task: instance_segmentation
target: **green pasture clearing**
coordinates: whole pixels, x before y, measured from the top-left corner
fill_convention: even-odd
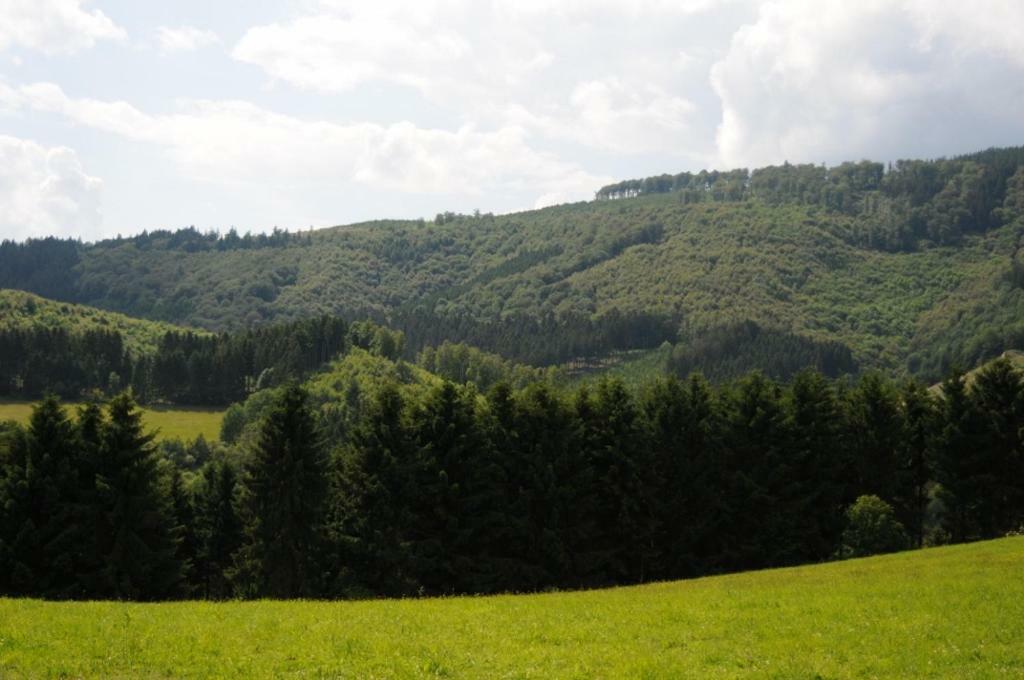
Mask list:
[[[218,441],[224,410],[195,407],[170,407],[156,406],[142,408],[144,425],[147,431],[156,431],[158,440],[178,438],[184,441],[195,439],[200,433],[209,441]],[[0,421],[12,420],[23,424],[28,422],[34,402],[0,401]],[[72,408],[71,413],[75,404],[69,404]]]
[[[843,562],[590,592],[398,601],[173,603],[51,603],[29,600],[0,600],[0,677],[137,678],[193,677],[414,678],[669,678],[1024,677],[1024,537]]]

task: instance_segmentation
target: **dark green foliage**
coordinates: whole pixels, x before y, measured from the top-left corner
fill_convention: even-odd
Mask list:
[[[127,352],[123,336],[118,330],[53,328],[44,325],[6,328],[0,327],[0,396],[35,397],[48,390],[68,398],[94,392],[113,394],[130,385],[138,399],[196,405],[219,405],[241,400],[257,389],[300,379],[345,351],[351,344],[347,324],[338,318],[324,316],[305,321],[275,325],[234,334],[209,335],[185,331],[166,331],[151,352],[140,354]],[[375,349],[387,356],[396,357],[400,350],[400,336],[369,322],[353,330],[356,340],[370,333]]]
[[[917,382],[896,383],[870,372],[855,383],[804,370],[787,385],[755,373],[720,388],[699,377],[661,379],[634,392],[612,378],[568,390],[541,380],[518,391],[501,381],[487,393],[422,374],[422,370],[358,350],[340,364],[364,373],[317,376],[307,390],[293,385],[258,393],[238,408],[249,424],[232,448],[200,442],[154,450],[127,395],[112,400],[106,420],[97,406],[84,407],[72,423],[52,398],[38,406],[28,427],[0,425],[0,593],[58,598],[309,597],[483,593],[632,583],[812,562],[916,546],[939,537],[957,541],[996,537],[1017,529],[1024,518],[1024,470],[1021,462],[1024,383],[1008,358],[963,377],[955,374],[935,394]],[[352,375],[362,385],[349,402]]]
[[[1020,483],[1024,478],[1024,448],[1022,440],[1024,433],[1024,394],[1021,375],[1006,358],[1000,358],[979,372],[970,390],[979,411],[984,439],[982,446],[989,458],[984,465],[989,475],[981,521],[982,530],[986,536],[996,535],[1019,526],[1024,520],[1024,489]]]
[[[843,445],[842,413],[833,387],[819,373],[807,372],[799,373],[782,401],[788,440],[781,462],[787,472],[782,478],[784,486],[779,497],[780,509],[788,518],[787,535],[783,536],[781,542],[788,554],[783,558],[783,562],[798,563],[813,561],[829,554],[837,543],[841,531],[844,502],[849,495],[847,487],[851,467]]]
[[[78,580],[90,557],[88,518],[82,510],[79,488],[79,468],[84,462],[79,459],[74,427],[62,410],[56,397],[45,398],[34,410],[24,438],[14,441],[14,463],[10,512],[11,532],[10,549],[16,557],[10,567],[11,588],[16,592],[58,598],[75,597],[83,592]]]
[[[906,548],[908,540],[903,527],[897,520],[892,507],[876,495],[864,495],[857,498],[855,502],[846,512],[847,526],[843,533],[841,553],[842,557],[862,557],[877,554],[897,551]]]
[[[177,557],[173,508],[169,499],[161,493],[151,435],[143,432],[140,413],[130,396],[123,394],[111,399],[107,409],[107,420],[100,431],[99,454],[95,484],[96,545],[99,565],[98,571],[89,575],[88,591],[103,597],[148,600],[165,598],[177,594],[182,584],[184,566]]]
[[[585,386],[576,394],[575,407],[579,430],[579,444],[593,476],[594,533],[588,545],[590,580],[595,584],[645,580],[648,576],[653,555],[653,513],[646,492],[645,476],[650,470],[649,452],[639,411],[632,395],[619,380],[609,379],[599,382],[592,395]]]
[[[335,454],[335,470],[331,492],[335,501],[331,508],[330,527],[333,542],[337,545],[339,574],[333,588],[341,594],[373,593],[394,596],[414,594],[420,586],[411,568],[407,549],[412,525],[413,500],[416,494],[414,483],[416,445],[405,421],[405,410],[401,395],[394,385],[388,384],[380,390],[349,444]]]
[[[649,430],[650,461],[645,467],[649,509],[654,518],[654,541],[661,558],[654,571],[657,576],[702,574],[721,569],[731,547],[723,539],[727,534],[725,527],[730,515],[730,498],[722,494],[726,464],[723,434],[722,408],[707,382],[700,375],[694,375],[684,384],[673,378],[653,384],[643,403]]]
[[[762,328],[752,320],[715,328],[705,332],[691,342],[682,342],[675,346],[668,361],[667,372],[683,377],[698,372],[717,382],[738,378],[756,369],[775,379],[788,380],[803,369],[812,368],[832,377],[857,372],[857,366],[849,347],[836,342],[818,341],[791,333]]]
[[[235,508],[235,499],[237,491],[237,476],[232,466],[225,462],[210,462],[203,470],[202,482],[195,500],[195,533],[197,544],[193,571],[196,594],[208,599],[224,599],[232,595],[232,587],[227,577],[233,565],[233,557],[242,545],[243,537],[243,527]]]
[[[861,493],[876,496],[890,503],[894,501],[900,488],[900,482],[905,462],[901,459],[900,450],[903,445],[905,423],[901,409],[901,398],[890,382],[877,373],[868,373],[861,378],[855,387],[845,395],[846,402],[847,426],[850,436],[849,445],[852,458],[857,463],[852,471],[855,488]]]
[[[245,492],[242,500],[245,540],[238,556],[238,581],[242,594],[269,597],[291,597],[312,596],[322,589],[323,572],[322,568],[324,505],[327,490],[326,457],[304,390],[295,384],[283,389],[261,424],[258,442],[246,465]]]
[[[915,546],[922,547],[924,540],[929,483],[934,478],[935,432],[939,423],[933,397],[921,384],[913,382],[907,382],[900,393],[902,431],[896,450],[899,457],[897,492],[893,503],[897,512],[897,518],[908,531]]]

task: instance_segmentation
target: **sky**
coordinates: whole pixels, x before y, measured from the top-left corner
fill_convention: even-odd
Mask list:
[[[589,198],[606,182],[669,172],[868,159],[931,158],[1024,143],[1024,3],[1020,0],[422,0],[217,0],[0,0],[0,240],[66,235],[90,240],[163,228],[263,231],[275,227],[297,230],[383,218],[431,218],[440,211],[506,212]]]

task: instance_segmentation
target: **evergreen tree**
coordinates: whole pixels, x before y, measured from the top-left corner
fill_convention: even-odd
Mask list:
[[[697,373],[684,384],[673,378],[657,383],[645,399],[645,412],[650,428],[651,464],[646,483],[650,490],[650,503],[657,519],[655,544],[659,555],[659,576],[665,578],[691,576],[722,567],[730,538],[724,534],[727,517],[726,504],[729,500],[722,492],[724,479],[720,431],[720,409],[707,382]]]
[[[235,508],[237,477],[233,467],[226,462],[209,462],[203,469],[201,486],[195,505],[195,531],[197,542],[194,576],[198,592],[208,599],[225,599],[233,592],[226,574],[231,570],[233,556],[240,547],[243,539],[242,525]]]
[[[446,381],[428,395],[422,407],[415,413],[413,426],[417,445],[415,472],[417,495],[410,538],[414,569],[423,588],[430,593],[464,592],[476,569],[474,564],[479,532],[492,520],[490,503],[483,496],[486,492],[478,488],[474,467],[488,466],[485,440],[476,422],[475,391],[462,391],[452,383]],[[473,506],[480,515],[472,516],[468,510]]]
[[[899,451],[904,433],[904,427],[899,398],[891,384],[876,373],[868,373],[861,377],[855,388],[848,393],[845,405],[847,434],[854,466],[853,491],[856,495],[876,495],[890,504],[895,500],[899,483]]]
[[[96,477],[97,562],[100,570],[89,578],[91,594],[102,597],[150,600],[171,597],[179,592],[183,576],[183,566],[176,556],[173,511],[168,498],[161,492],[152,442],[155,435],[143,432],[140,412],[129,394],[121,394],[111,399],[107,408],[108,418],[100,430],[98,471]]]
[[[591,544],[597,530],[595,516],[598,503],[593,469],[590,465],[587,450],[582,444],[579,410],[581,402],[571,409],[549,385],[539,383],[530,386],[515,398],[513,419],[516,445],[510,463],[510,487],[513,491],[514,517],[525,517],[526,550],[522,553],[529,561],[523,583],[533,587],[550,584],[579,587],[593,581],[595,562]]]
[[[177,547],[175,557],[181,565],[183,575],[181,591],[185,595],[191,595],[196,589],[196,564],[199,548],[199,539],[196,532],[195,510],[192,496],[184,486],[180,470],[175,467],[169,474],[169,498],[173,516],[175,542]]]
[[[928,502],[928,486],[933,477],[934,454],[933,449],[934,432],[937,427],[935,408],[932,397],[921,384],[910,380],[901,391],[903,429],[898,440],[898,448],[900,460],[897,492],[895,500],[897,518],[908,531],[914,545],[921,548],[924,541],[926,513]]]
[[[89,527],[85,516],[80,512],[79,459],[80,453],[74,427],[55,397],[49,396],[34,408],[23,444],[23,465],[14,468],[14,474],[21,473],[16,501],[21,507],[11,507],[12,514],[21,524],[12,543],[15,562],[12,566],[12,575],[25,593],[60,599],[81,596],[83,592],[80,577],[91,552]]]
[[[582,446],[594,475],[595,491],[595,533],[591,546],[595,583],[604,583],[645,580],[654,554],[653,544],[654,522],[643,479],[649,468],[648,449],[638,411],[631,395],[620,380],[606,379],[598,383],[593,397],[584,387],[577,393],[576,410]]]
[[[727,534],[731,541],[728,568],[747,569],[785,564],[789,561],[789,547],[786,542],[792,517],[788,507],[782,502],[789,492],[790,461],[786,453],[788,440],[781,387],[760,373],[752,373],[741,380],[727,393],[725,413],[725,442],[731,475],[724,488],[729,507]]]
[[[967,388],[964,373],[955,371],[942,384],[942,400],[940,405],[941,425],[938,440],[935,470],[935,476],[939,486],[939,497],[945,507],[943,526],[955,543],[983,537],[991,528],[983,526],[983,517],[989,514],[985,509],[990,501],[990,488],[994,482],[988,470],[988,454],[985,447],[984,425],[981,413]]]
[[[827,558],[837,549],[844,521],[844,480],[849,478],[849,468],[843,452],[841,416],[833,387],[817,372],[806,371],[798,374],[790,388],[785,401],[786,420],[789,442],[786,453],[788,471],[787,488],[780,497],[789,520],[788,535],[783,538],[783,545],[793,563],[811,562]]]
[[[305,391],[295,384],[284,387],[261,425],[259,439],[246,466],[245,493],[243,500],[245,531],[245,542],[239,553],[235,576],[244,594],[279,598],[316,596],[321,591],[323,572],[321,565],[326,487],[326,459]]]
[[[987,511],[982,519],[983,530],[987,536],[999,536],[1024,524],[1024,450],[1021,439],[1024,426],[1024,390],[1020,374],[1006,358],[1002,357],[991,363],[977,374],[971,393],[978,406],[985,430],[985,447],[989,454],[986,467],[987,477],[989,481]]]
[[[404,416],[405,406],[398,388],[390,382],[380,389],[349,444],[335,454],[335,472],[332,477],[330,528],[333,542],[339,549],[338,562],[341,570],[334,588],[341,594],[364,593],[398,596],[415,594],[419,584],[409,559],[408,539],[412,522],[412,502],[417,491],[413,477],[415,445]]]

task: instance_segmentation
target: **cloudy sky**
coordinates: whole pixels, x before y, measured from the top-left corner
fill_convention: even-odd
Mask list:
[[[56,234],[92,239],[156,228],[302,229],[383,217],[429,217],[442,210],[503,212],[586,198],[607,181],[664,172],[773,164],[950,155],[991,146],[1024,144],[1024,3],[1019,0],[779,0],[282,0],[174,0],[0,0],[0,239]]]

